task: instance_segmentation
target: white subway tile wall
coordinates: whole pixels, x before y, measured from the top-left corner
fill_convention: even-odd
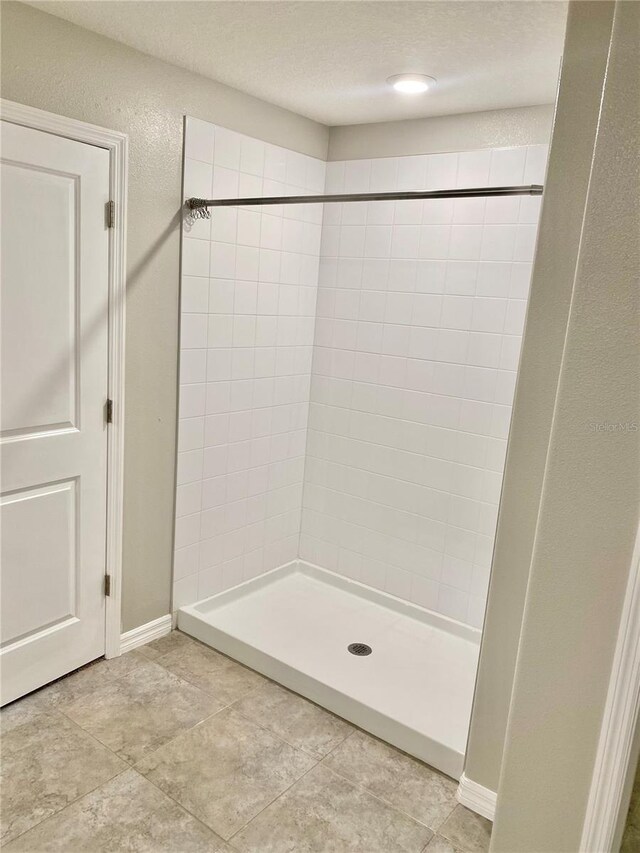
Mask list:
[[[214,209],[211,220],[184,226],[182,273],[180,405],[174,584],[174,610],[299,557],[477,627],[482,623],[511,410],[540,204],[538,197],[356,203],[317,205]],[[543,182],[548,147],[539,146],[331,163],[326,163],[189,117],[185,137],[184,196],[216,197],[424,189]]]
[[[183,232],[179,420],[173,605],[174,610],[296,558],[298,551],[322,215],[321,205],[305,205],[214,209],[211,219],[185,223]],[[222,197],[322,193],[324,188],[325,162],[187,117],[185,138],[184,197]]]
[[[482,625],[510,418],[540,206],[540,197],[356,203],[325,206],[323,223],[300,550],[301,558],[475,626]],[[434,155],[327,163],[326,192],[362,192],[544,183],[547,145]]]

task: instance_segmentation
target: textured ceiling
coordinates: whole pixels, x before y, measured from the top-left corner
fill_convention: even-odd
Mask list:
[[[47,0],[29,4],[171,63],[206,76],[329,125],[384,121],[548,103],[554,100],[567,11],[565,2],[534,0],[465,2],[461,0],[373,2],[328,2],[219,2],[112,0]],[[421,97],[399,96],[385,84],[387,76],[405,72],[424,73],[437,78],[437,86]]]

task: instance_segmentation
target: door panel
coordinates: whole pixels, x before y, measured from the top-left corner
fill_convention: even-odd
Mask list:
[[[76,479],[34,489],[22,490],[2,497],[3,536],[1,549],[3,592],[1,638],[3,645],[27,637],[43,627],[48,627],[67,619],[75,619],[78,581],[77,514]]]
[[[105,653],[104,576],[105,572],[107,435],[104,415],[107,390],[108,296],[108,233],[104,213],[109,194],[109,155],[106,150],[2,121],[2,154],[0,177],[2,251],[0,417],[1,488],[0,517],[2,536],[0,583],[2,598],[1,675],[0,690],[3,704]]]
[[[78,228],[77,181],[74,175],[62,175],[43,170],[29,169],[20,164],[3,163],[2,172],[3,215],[2,224],[2,241],[8,253],[3,270],[21,286],[3,288],[3,315],[8,319],[2,329],[2,397],[1,426],[3,437],[12,432],[23,435],[49,428],[76,426],[77,401],[76,377],[79,369],[76,336],[78,321],[78,266],[76,262],[78,247]],[[33,234],[37,234],[37,252],[33,251]],[[11,318],[21,318],[19,323],[11,322]],[[43,270],[43,258],[48,260]]]

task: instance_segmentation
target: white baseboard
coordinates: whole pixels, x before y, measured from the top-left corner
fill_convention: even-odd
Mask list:
[[[172,618],[171,614],[167,614],[129,631],[122,633],[120,639],[120,653],[123,654],[132,650],[153,640],[157,639],[170,633],[172,629]]]
[[[471,810],[492,821],[494,818],[496,802],[496,792],[482,786],[466,777],[463,773],[459,781],[459,785],[456,794],[457,801]]]

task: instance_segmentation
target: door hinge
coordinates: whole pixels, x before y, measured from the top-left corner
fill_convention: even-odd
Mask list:
[[[106,203],[106,220],[108,228],[115,228],[115,203],[112,199]]]
[[[111,424],[113,421],[113,400],[107,398],[105,406],[105,419],[107,424]]]
[[[110,574],[106,573],[104,577],[104,596],[111,596],[111,578]]]

